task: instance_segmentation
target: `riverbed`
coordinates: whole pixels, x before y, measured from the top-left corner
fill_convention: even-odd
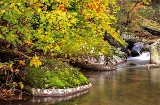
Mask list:
[[[86,75],[92,84],[93,86],[90,90],[73,97],[54,98],[52,97],[48,98],[46,97],[42,98],[34,97],[27,101],[19,101],[4,103],[0,104],[1,105],[158,105],[160,102],[159,98],[160,96],[160,69],[158,68],[149,68],[149,69],[143,66],[120,66],[116,69],[118,70],[110,71],[94,71],[84,70],[82,71],[84,75]]]

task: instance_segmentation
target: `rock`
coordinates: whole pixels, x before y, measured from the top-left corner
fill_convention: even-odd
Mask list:
[[[134,35],[134,33],[126,32],[125,32],[121,34],[122,38],[127,42],[133,42],[134,43],[142,41],[142,39],[140,39],[140,37]]]
[[[109,61],[104,58],[106,57],[100,56],[101,57],[97,60],[96,58],[92,57],[87,59],[81,58],[81,60],[77,60],[76,62],[72,63],[74,66],[77,66],[81,68],[81,69],[88,70],[94,70],[103,71],[103,70],[105,71],[116,70],[116,65],[118,65],[120,63],[124,62],[126,59],[126,55],[127,57],[126,53],[119,51],[121,52],[117,52],[123,56],[122,58],[121,56],[121,58],[115,55],[114,55],[112,59],[109,60]]]
[[[157,40],[157,41],[153,43],[150,47],[151,57],[151,63],[160,64],[160,39]]]
[[[104,65],[105,64],[95,63],[96,62],[92,63],[85,61],[76,61],[74,64],[74,65],[86,70],[99,70],[100,71],[105,70],[103,71],[110,70],[115,70],[116,68],[114,64],[112,63],[108,63]]]
[[[121,58],[115,55],[114,55],[112,60],[109,60],[113,63],[114,61],[114,65],[120,64],[121,63],[125,61],[126,59],[125,58]]]
[[[127,46],[124,46],[116,40],[110,35],[106,33],[104,36],[104,40],[107,40],[109,44],[115,47],[116,48],[121,48],[122,51],[125,51],[125,47]]]
[[[58,89],[52,88],[54,89],[37,89],[33,88],[31,89],[33,96],[47,96],[62,97],[67,96],[75,94],[88,90],[92,87],[92,84],[91,83],[87,85],[84,85],[73,88]]]

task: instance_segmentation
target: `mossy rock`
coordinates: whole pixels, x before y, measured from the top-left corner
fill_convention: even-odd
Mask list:
[[[44,89],[51,88],[66,88],[77,87],[77,86],[89,84],[89,82],[87,78],[80,72],[78,68],[75,68],[66,63],[64,63],[56,59],[44,59],[43,61],[43,65],[40,67],[36,68],[32,66],[27,66],[26,68],[28,71],[28,73],[24,80],[26,81],[24,82],[34,88],[46,88]]]

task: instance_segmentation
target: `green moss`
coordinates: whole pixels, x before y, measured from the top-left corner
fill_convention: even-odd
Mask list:
[[[44,65],[38,68],[27,66],[28,74],[25,79],[26,83],[30,85],[31,87],[36,88],[60,88],[75,87],[81,85],[89,84],[89,82],[87,78],[78,70],[80,69],[74,68],[66,63],[64,63],[54,59],[45,59],[43,62]]]

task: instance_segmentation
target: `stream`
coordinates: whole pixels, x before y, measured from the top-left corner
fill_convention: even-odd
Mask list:
[[[86,92],[76,95],[75,94],[74,97],[52,98],[54,97],[34,97],[27,101],[19,101],[1,102],[0,105],[159,105],[160,101],[160,69],[158,68],[151,68],[149,69],[143,66],[126,66],[126,64],[121,64],[123,65],[118,66],[118,69],[114,71],[91,71],[83,70],[82,73],[88,77],[93,86],[89,91],[90,92]]]

